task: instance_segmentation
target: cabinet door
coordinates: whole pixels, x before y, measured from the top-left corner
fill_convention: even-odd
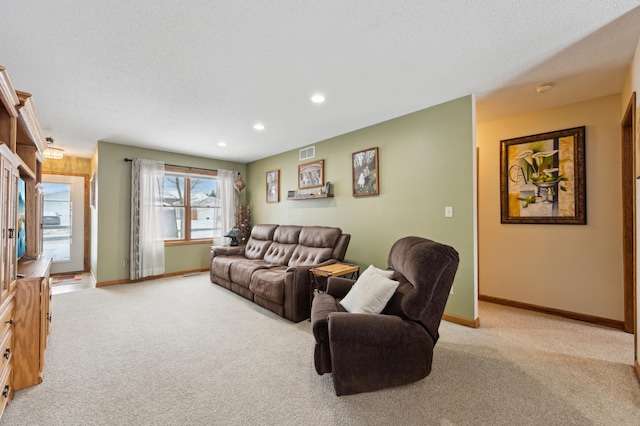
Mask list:
[[[11,168],[3,158],[0,158],[2,177],[0,184],[0,193],[2,206],[8,206],[0,210],[1,238],[0,247],[1,256],[0,258],[1,262],[0,287],[0,303],[6,299],[9,289],[10,284],[9,277],[8,258],[9,238],[8,214],[10,203],[10,197],[11,179],[12,173]]]
[[[17,199],[18,189],[18,181],[19,177],[17,169],[7,165],[6,170],[9,176],[8,179],[8,190],[7,192],[8,198],[7,225],[8,236],[7,253],[7,267],[8,271],[7,278],[7,282],[10,287],[15,285],[17,277],[17,227],[18,205]],[[11,291],[13,288],[9,288]]]
[[[36,190],[37,198],[36,202],[37,222],[37,245],[38,249],[36,259],[43,253],[43,214],[44,194],[41,187],[38,183]]]

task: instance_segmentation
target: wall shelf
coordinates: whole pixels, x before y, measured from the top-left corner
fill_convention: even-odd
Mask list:
[[[307,194],[303,195],[299,195],[292,197],[287,197],[287,200],[294,200],[292,201],[302,200],[319,199],[330,198],[334,197],[334,194]]]

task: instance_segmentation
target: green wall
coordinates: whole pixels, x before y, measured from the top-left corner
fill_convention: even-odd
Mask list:
[[[91,267],[98,283],[129,279],[129,269],[123,266],[123,260],[129,258],[130,229],[131,163],[125,162],[124,158],[143,158],[177,165],[203,168],[237,170],[245,176],[246,170],[243,164],[135,147],[99,141],[96,154],[97,162],[97,215],[93,212],[92,231],[92,240],[96,241],[95,248],[96,252],[91,255]],[[208,268],[209,250],[211,243],[202,244],[171,246],[165,248],[165,272],[168,273]],[[240,196],[240,201],[244,203],[244,193]]]
[[[337,226],[352,235],[346,260],[365,267],[371,264],[386,269],[388,251],[393,243],[402,236],[414,235],[426,237],[452,246],[459,252],[461,261],[445,313],[471,320],[477,319],[476,297],[475,226],[475,133],[474,100],[471,95],[427,109],[327,140],[316,143],[316,160],[325,159],[325,181],[331,181],[334,198],[297,201],[287,200],[287,191],[297,189],[297,167],[300,163],[297,149],[247,164],[247,200],[253,211],[252,223],[266,223]],[[351,153],[373,147],[379,147],[380,195],[354,198],[351,193]],[[280,203],[266,203],[265,172],[280,169]],[[454,218],[444,218],[444,206],[453,206]]]

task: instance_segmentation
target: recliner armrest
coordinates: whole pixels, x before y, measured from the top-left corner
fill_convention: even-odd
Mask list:
[[[341,343],[370,346],[379,346],[396,347],[407,343],[405,338],[408,325],[399,317],[391,315],[365,314],[359,314],[340,312],[336,312],[328,314],[328,321],[329,339],[331,343],[339,342]]]
[[[327,287],[326,292],[332,296],[337,299],[341,299],[345,297],[355,282],[356,281],[351,279],[340,277],[329,277],[327,281]]]

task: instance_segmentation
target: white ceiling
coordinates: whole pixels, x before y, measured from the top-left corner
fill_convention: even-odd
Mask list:
[[[533,110],[599,97],[620,92],[640,36],[640,0],[541,0],[526,2],[507,0],[315,0],[154,0],[4,0],[0,6],[0,65],[5,66],[15,88],[33,94],[45,135],[53,137],[68,155],[91,157],[99,140],[234,161],[247,162],[298,148],[469,94],[476,94],[478,121],[485,121]],[[553,90],[543,95],[535,94],[535,85],[549,81],[556,83]],[[327,96],[325,104],[315,105],[308,98],[317,91]],[[258,132],[252,127],[255,122],[263,122],[267,129]],[[222,140],[229,145],[223,148],[216,145]]]

